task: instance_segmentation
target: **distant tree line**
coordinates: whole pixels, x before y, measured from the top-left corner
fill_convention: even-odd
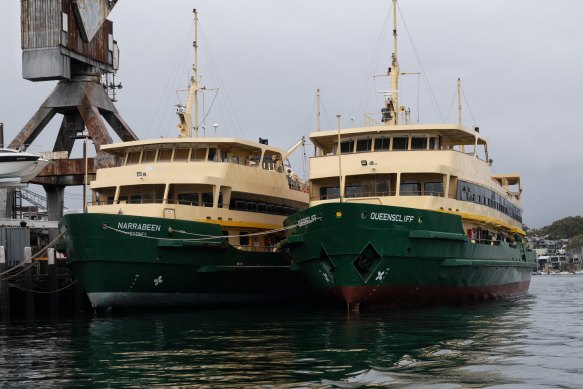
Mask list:
[[[576,250],[583,247],[583,216],[570,216],[553,222],[551,225],[543,227],[539,229],[527,229],[529,237],[536,237],[553,240],[562,239],[568,239],[569,241],[567,246],[567,250]]]

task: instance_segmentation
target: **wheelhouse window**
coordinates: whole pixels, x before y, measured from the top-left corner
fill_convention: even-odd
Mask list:
[[[367,152],[371,150],[372,146],[372,139],[358,139],[356,143],[356,152]]]
[[[439,148],[439,141],[437,137],[430,137],[429,140],[429,149],[434,150],[440,149]]]
[[[478,143],[476,150],[476,154],[477,158],[482,159],[480,160],[486,161],[488,157],[487,149],[487,145],[481,139],[478,141],[482,141],[484,143]]]
[[[205,161],[206,157],[207,149],[205,148],[193,148],[191,154],[190,161],[194,162],[198,162]]]
[[[188,148],[179,148],[175,149],[174,157],[174,161],[188,161],[189,157],[190,149]]]
[[[144,150],[143,152],[142,159],[142,163],[152,163],[155,161],[156,157],[157,149],[150,149],[148,150]]]
[[[218,162],[218,158],[217,149],[215,148],[209,148],[208,153],[208,161],[217,162]]]
[[[427,149],[428,139],[425,137],[412,137],[411,140],[411,150],[423,150]]]
[[[132,152],[128,152],[126,159],[126,165],[131,165],[138,164],[140,160],[141,152],[142,151],[130,151]]]
[[[341,154],[345,154],[352,153],[354,149],[354,140],[349,140],[351,141],[347,141],[341,142]]]
[[[257,151],[251,153],[248,158],[248,162],[247,165],[253,167],[258,167],[260,163],[261,159],[261,151]]]
[[[271,151],[267,150],[264,155],[263,161],[262,165],[263,169],[273,171],[283,172],[283,163],[281,154]]]
[[[226,150],[224,150],[220,149],[219,151],[220,157],[219,161],[227,163],[228,161],[228,154]]]
[[[390,138],[376,138],[375,140],[374,147],[374,151],[382,151],[389,150],[390,146]]]
[[[393,137],[393,144],[392,149],[395,150],[408,150],[408,142],[409,138],[407,137]]]
[[[158,161],[161,162],[167,162],[171,161],[173,152],[173,149],[171,148],[163,148],[159,150],[158,157]]]

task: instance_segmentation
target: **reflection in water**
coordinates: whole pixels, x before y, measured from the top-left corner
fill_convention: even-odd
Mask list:
[[[394,310],[386,312],[366,311],[357,316],[348,316],[343,312],[331,309],[266,308],[258,309],[209,310],[190,313],[154,314],[34,323],[18,322],[0,325],[0,386],[62,386],[135,387],[173,385],[178,386],[239,387],[263,385],[269,387],[343,387],[382,386],[451,387],[519,385],[532,387],[556,386],[575,387],[583,374],[583,328],[579,324],[583,306],[580,296],[583,288],[583,277],[538,276],[534,278],[529,296],[517,301],[476,306]]]

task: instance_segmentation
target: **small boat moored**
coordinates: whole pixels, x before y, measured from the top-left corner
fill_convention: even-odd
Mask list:
[[[0,148],[0,187],[7,186],[17,186],[21,184],[25,184],[37,175],[49,164],[49,160],[42,158],[41,156],[24,151],[5,148]]]

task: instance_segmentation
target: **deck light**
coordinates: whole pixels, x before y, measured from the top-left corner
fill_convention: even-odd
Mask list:
[[[367,161],[365,160],[361,160],[361,165],[363,166],[367,166]]]

